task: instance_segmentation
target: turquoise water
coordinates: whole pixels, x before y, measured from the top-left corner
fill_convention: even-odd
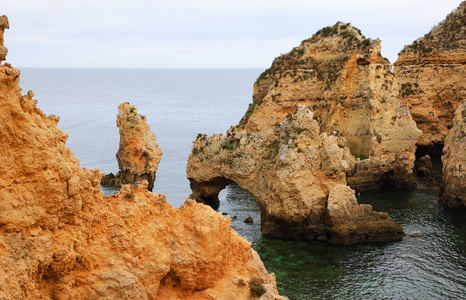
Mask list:
[[[403,226],[408,236],[399,242],[362,244],[343,246],[313,241],[285,241],[263,237],[259,233],[260,214],[253,195],[233,183],[221,195],[222,199],[219,211],[238,217],[232,220],[232,226],[251,242],[263,261],[268,271],[276,274],[279,292],[291,299],[464,299],[466,295],[466,222],[464,213],[443,208],[437,204],[437,190],[422,188],[416,191],[399,190],[388,187],[372,192],[361,193],[358,198],[360,203],[372,204],[375,210],[388,212],[395,221]],[[242,222],[248,216],[252,216],[256,223],[252,225]]]
[[[323,242],[283,241],[262,237],[260,233],[260,215],[254,197],[234,183],[221,192],[219,212],[232,216],[232,227],[249,240],[262,259],[268,271],[276,274],[279,293],[294,299],[466,299],[466,213],[445,209],[437,204],[437,190],[424,188],[411,192],[387,187],[378,191],[363,193],[358,196],[360,202],[372,204],[375,210],[388,212],[395,221],[402,225],[408,236],[400,242],[343,246],[330,245]],[[135,104],[139,113],[145,115],[164,153],[157,174],[154,192],[165,194],[172,205],[178,208],[190,194],[189,183],[186,177],[186,165],[193,141],[198,133],[225,133],[230,126],[238,123],[251,101],[254,81],[263,70],[257,69],[62,69],[23,68],[21,78],[23,94],[32,89],[38,102],[38,107],[46,113],[60,116],[59,126],[70,135],[67,144],[85,168],[99,168],[105,173],[118,171],[115,155],[118,149],[119,136],[116,124],[117,105],[125,100]],[[253,218],[254,224],[243,223],[248,216]]]

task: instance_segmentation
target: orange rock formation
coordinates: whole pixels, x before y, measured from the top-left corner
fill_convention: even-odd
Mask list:
[[[4,30],[8,28],[9,28],[9,24],[7,16],[3,15],[4,16],[0,16],[0,63],[5,60],[6,55],[8,51],[7,48],[3,45],[4,43]]]
[[[348,182],[353,188],[362,189],[376,187],[386,182],[399,186],[415,187],[412,171],[415,158],[415,143],[421,133],[417,128],[407,108],[398,98],[398,88],[389,62],[381,56],[380,41],[365,38],[360,31],[349,24],[340,22],[332,26],[323,28],[311,38],[304,41],[290,52],[276,58],[271,67],[261,74],[254,86],[253,102],[237,128],[258,133],[284,119],[287,114],[294,111],[297,105],[304,105],[312,110],[321,127],[320,131],[330,134],[344,136],[351,154],[361,158],[353,172],[348,173]]]
[[[466,97],[466,4],[464,0],[458,8],[448,15],[445,20],[436,26],[427,34],[408,45],[400,52],[399,57],[395,64],[394,70],[398,84],[400,97],[408,107],[417,125],[423,132],[417,144],[425,152],[440,155],[444,140],[452,126],[454,113],[458,106]]]
[[[350,24],[340,23],[324,28],[290,52],[275,59],[271,67],[261,74],[254,85],[253,101],[239,124],[231,128],[226,135],[200,136],[194,141],[186,172],[193,191],[192,198],[217,207],[219,191],[233,181],[255,194],[261,210],[261,233],[276,237],[326,240],[335,243],[346,243],[400,239],[405,233],[385,214],[373,212],[370,206],[358,205],[352,189],[347,186],[363,189],[378,186],[386,182],[401,186],[415,187],[413,171],[417,138],[421,135],[407,109],[398,98],[398,90],[389,62],[380,55],[380,41],[367,39]]]
[[[187,174],[193,193],[191,197],[201,202],[218,207],[218,194],[225,186],[234,181],[255,195],[261,210],[261,228],[262,234],[274,237],[289,239],[315,239],[344,244],[367,241],[385,241],[401,239],[404,234],[402,228],[384,213],[373,212],[371,205],[358,205],[354,191],[346,185],[346,173],[355,168],[355,160],[345,145],[344,137],[330,136],[325,133],[319,133],[320,127],[312,112],[303,106],[298,106],[295,112],[287,117],[281,122],[258,133],[243,131],[230,131],[225,135],[215,135],[210,137],[200,134],[193,144],[193,149],[188,161]]]
[[[117,125],[120,130],[120,140],[119,149],[116,155],[120,171],[115,176],[108,174],[102,178],[102,185],[121,187],[121,184],[135,183],[144,180],[148,180],[148,190],[152,191],[156,175],[157,168],[162,156],[162,150],[160,149],[155,136],[146,122],[145,116],[138,114],[135,107],[126,101],[118,106]]]
[[[177,209],[168,204],[164,196],[146,191],[147,183],[136,186],[126,185],[116,194],[108,198],[103,196],[99,188],[101,174],[98,169],[88,170],[79,166],[79,162],[65,145],[67,135],[56,126],[59,118],[53,115],[47,117],[37,108],[32,92],[22,97],[19,85],[20,71],[9,66],[0,65],[0,74],[0,213],[0,299],[250,299],[249,281],[256,278],[261,281],[266,292],[261,299],[282,299],[277,294],[274,275],[268,275],[258,256],[249,243],[230,228],[230,221],[205,205],[189,202]]]
[[[445,145],[442,158],[443,164],[442,193],[440,200],[441,203],[453,208],[457,208],[466,209],[466,100],[464,100],[455,113],[453,124],[453,127],[450,131],[445,140]]]

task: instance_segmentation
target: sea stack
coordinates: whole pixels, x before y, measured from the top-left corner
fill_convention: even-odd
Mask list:
[[[148,190],[152,191],[156,175],[157,168],[162,156],[162,150],[160,149],[155,136],[146,121],[146,117],[138,114],[134,105],[130,105],[127,101],[118,106],[117,125],[119,127],[120,137],[119,149],[116,155],[120,171],[114,177],[112,173],[107,175],[101,180],[103,185],[120,187],[123,184],[135,183],[144,180],[148,180]]]
[[[458,8],[449,14],[446,18],[423,37],[419,38],[411,44],[404,47],[394,65],[394,71],[399,90],[399,96],[408,107],[418,127],[423,132],[417,143],[419,154],[441,155],[443,146],[444,140],[453,125],[454,112],[466,97],[466,4],[464,0]]]
[[[285,299],[277,294],[275,275],[268,274],[258,255],[247,241],[230,228],[230,220],[205,205],[188,201],[179,208],[173,208],[162,194],[147,192],[147,182],[133,185],[125,185],[114,195],[106,198],[100,190],[100,178],[103,174],[97,169],[80,168],[78,160],[66,146],[67,134],[57,127],[58,117],[46,115],[36,107],[37,102],[32,92],[22,97],[19,85],[20,71],[8,65],[0,65],[0,197],[0,299],[252,299],[248,283],[261,282],[262,299]],[[123,105],[124,111],[131,106]]]
[[[442,189],[440,201],[441,203],[453,208],[466,209],[466,100],[464,100],[462,104],[456,110],[452,128],[447,136],[445,140],[445,145],[442,158],[443,166]]]
[[[320,124],[315,120],[313,112],[304,106],[297,106],[294,112],[285,117],[283,121],[265,128],[260,132],[252,132],[244,130],[232,130],[227,133],[208,136],[200,134],[195,141],[188,161],[187,174],[193,192],[191,196],[197,201],[218,207],[218,194],[225,186],[233,182],[250,191],[256,196],[261,212],[261,233],[267,236],[286,239],[313,239],[345,244],[369,241],[389,241],[401,239],[404,235],[402,228],[393,221],[387,214],[374,212],[370,205],[358,205],[354,191],[346,184],[346,174],[354,169],[356,162],[346,145],[344,137],[320,133]]]

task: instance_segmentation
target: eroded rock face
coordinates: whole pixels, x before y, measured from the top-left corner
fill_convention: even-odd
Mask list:
[[[8,51],[6,47],[2,44],[4,44],[4,30],[9,28],[9,24],[7,16],[3,15],[4,16],[0,16],[0,64],[3,60],[4,61]]]
[[[400,52],[399,57],[395,64],[394,70],[399,89],[399,96],[408,107],[418,127],[423,132],[418,141],[418,145],[424,153],[441,154],[444,140],[452,126],[454,113],[458,106],[466,97],[466,66],[466,3],[464,0],[457,9],[448,15],[446,19],[435,27],[427,34],[408,45]]]
[[[211,136],[199,135],[193,144],[193,149],[188,161],[187,174],[193,193],[191,197],[212,206],[218,206],[218,194],[225,186],[234,181],[255,195],[261,210],[261,230],[264,235],[288,239],[313,239],[324,240],[334,243],[351,243],[365,241],[383,241],[400,239],[404,234],[401,227],[385,214],[373,212],[370,205],[358,205],[353,190],[346,185],[346,173],[353,171],[356,163],[348,148],[344,138],[319,132],[320,127],[312,112],[303,106],[298,106],[295,112],[289,115],[281,122],[259,132],[231,130],[228,134]]]
[[[149,193],[145,182],[137,186],[126,185],[116,194],[107,198],[100,191],[100,173],[98,169],[88,170],[79,166],[79,162],[65,145],[67,135],[56,126],[59,118],[55,116],[45,116],[37,107],[31,91],[23,97],[18,86],[20,71],[9,66],[0,65],[0,173],[0,299],[250,299],[249,281],[257,277],[262,282],[266,292],[263,299],[282,299],[277,293],[274,276],[267,273],[257,254],[247,241],[230,228],[230,221],[205,205],[189,202],[177,209],[173,208],[162,195]]]
[[[312,110],[321,127],[320,131],[345,137],[351,154],[360,158],[354,173],[348,175],[347,179],[352,188],[365,189],[378,186],[387,181],[399,186],[411,187],[415,185],[412,170],[415,158],[415,143],[421,132],[416,127],[406,106],[402,104],[398,96],[398,89],[389,61],[380,55],[380,40],[365,39],[358,29],[341,22],[331,27],[324,28],[290,52],[275,59],[271,67],[261,74],[254,86],[253,102],[237,127],[252,132],[262,132],[277,122],[281,122],[287,114],[294,111],[297,105],[305,105]]]
[[[440,202],[452,208],[457,208],[466,209],[466,99],[456,110],[452,128],[445,140],[445,145],[442,158],[443,166],[442,191]]]
[[[1,171],[0,182],[0,198],[2,202],[2,208],[0,212],[0,225],[2,229],[11,232],[16,232],[33,225],[45,228],[55,228],[62,223],[71,223],[75,222],[76,213],[80,211],[85,203],[101,195],[99,186],[101,174],[97,169],[89,170],[79,167],[79,162],[64,144],[68,136],[56,126],[59,118],[53,115],[46,117],[36,106],[36,101],[32,99],[33,94],[30,90],[26,96],[22,96],[18,85],[20,71],[11,67],[2,65],[0,69],[0,103],[2,111],[0,118],[1,127],[0,138],[1,147],[0,152],[1,157],[0,164]]]
[[[116,176],[109,174],[102,178],[102,185],[121,187],[121,184],[135,183],[144,180],[149,181],[148,190],[152,191],[156,175],[157,168],[162,156],[162,150],[160,149],[155,136],[146,122],[145,116],[138,114],[135,107],[127,102],[123,102],[118,108],[117,125],[120,130],[120,140],[119,149],[116,155],[118,161],[118,165],[120,170]]]

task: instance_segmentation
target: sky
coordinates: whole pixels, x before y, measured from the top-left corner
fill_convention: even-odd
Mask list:
[[[332,25],[339,21],[348,22],[360,29],[367,38],[380,38],[382,46],[382,55],[394,63],[403,46],[426,34],[460,4],[460,0],[317,0],[234,0],[228,1],[212,0],[6,0],[1,0],[0,15],[7,15],[11,28],[5,31],[5,46],[10,50],[6,61],[16,67],[69,67],[128,68],[268,68],[275,57],[290,51],[321,28]]]

